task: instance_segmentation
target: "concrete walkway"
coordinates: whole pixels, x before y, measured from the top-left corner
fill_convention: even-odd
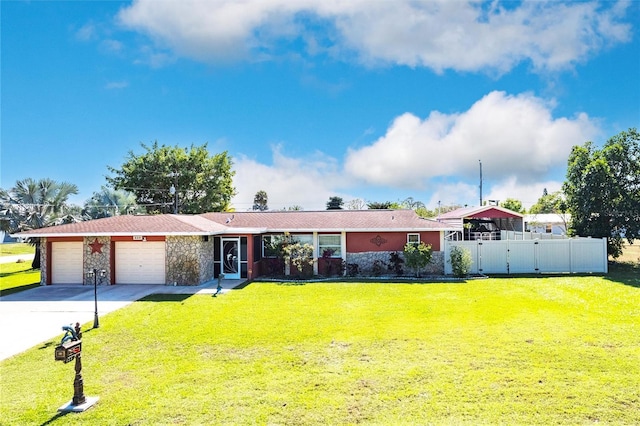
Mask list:
[[[93,325],[95,308],[94,287],[79,285],[51,285],[36,288],[0,297],[0,361],[38,345],[41,349],[50,351],[53,360],[53,346],[43,343],[63,334],[61,326],[77,323]],[[217,280],[197,286],[131,285],[101,285],[97,287],[98,311],[99,318],[108,313],[126,306],[150,294],[215,294],[217,290]],[[221,293],[226,293],[235,288],[241,287],[245,280],[223,280]]]

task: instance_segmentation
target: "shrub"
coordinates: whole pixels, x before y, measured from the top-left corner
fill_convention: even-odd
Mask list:
[[[349,277],[354,277],[358,276],[360,272],[358,263],[349,263],[347,264],[346,265],[346,272]]]
[[[388,267],[388,269],[394,273],[398,276],[402,276],[404,272],[403,270],[403,266],[402,266],[405,262],[400,255],[396,252],[392,252],[391,254],[390,252],[390,259]]]
[[[381,276],[386,268],[386,265],[384,261],[378,259],[373,262],[372,271],[373,275],[377,277],[377,276]]]
[[[304,267],[313,266],[314,261],[313,256],[313,247],[309,244],[302,244],[297,242],[297,243],[285,245],[283,249],[284,253],[284,259],[286,263],[290,263],[295,266],[301,276],[306,274],[308,269]]]
[[[406,265],[414,270],[417,278],[420,274],[420,270],[426,267],[431,262],[432,256],[432,252],[431,245],[427,245],[423,242],[418,243],[420,244],[412,243],[406,244],[403,251]]]
[[[470,268],[471,270],[472,260],[471,253],[467,249],[457,246],[451,247],[450,256],[450,262],[452,266],[452,269],[454,276],[461,278],[469,274]]]

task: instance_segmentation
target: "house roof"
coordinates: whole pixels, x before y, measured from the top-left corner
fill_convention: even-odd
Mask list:
[[[14,234],[20,237],[80,236],[113,236],[143,234],[148,235],[205,235],[225,228],[207,220],[210,230],[203,227],[204,223],[195,217],[172,215],[123,215],[80,222],[37,229]]]
[[[465,219],[478,218],[523,218],[524,215],[508,209],[499,206],[489,205],[491,206],[470,207],[462,208],[448,212],[438,216],[437,220]]]
[[[125,215],[37,229],[14,234],[20,237],[106,236],[149,235],[207,235],[249,233],[256,234],[271,232],[332,232],[349,231],[354,232],[377,231],[438,231],[451,229],[448,225],[419,217],[413,210],[328,210],[322,211],[252,212],[209,213],[198,215]]]
[[[350,231],[354,232],[372,230],[378,231],[421,230],[443,230],[448,229],[445,225],[436,221],[419,217],[413,210],[327,210],[323,211],[276,211],[254,212],[216,213],[201,214],[202,217],[225,225],[230,228],[261,228],[272,232],[335,231]]]
[[[571,214],[553,213],[549,213],[547,214],[529,214],[524,216],[524,221],[527,223],[561,224],[565,224],[569,222],[571,218]]]

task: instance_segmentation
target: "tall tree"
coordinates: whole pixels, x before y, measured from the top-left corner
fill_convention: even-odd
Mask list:
[[[66,182],[58,182],[51,179],[42,179],[37,181],[30,178],[15,182],[15,186],[9,190],[0,190],[0,200],[2,207],[0,214],[2,218],[2,229],[11,233],[41,228],[54,225],[73,222],[79,220],[72,214],[72,210],[67,201],[69,196],[77,194],[78,190],[77,185]],[[40,268],[40,252],[39,239],[31,242],[37,247],[32,267]]]
[[[329,198],[329,200],[326,204],[326,209],[329,210],[341,210],[343,207],[344,202],[342,198],[337,196],[334,196]]]
[[[416,210],[421,208],[425,208],[425,206],[423,202],[416,200],[413,199],[413,197],[409,197],[404,200],[401,204],[402,207],[407,209]]]
[[[264,211],[268,210],[268,196],[266,192],[267,191],[261,190],[256,193],[254,197],[253,208],[254,211]]]
[[[374,210],[375,209],[395,209],[395,210],[404,208],[403,207],[403,206],[397,202],[386,201],[384,202],[368,202],[367,205],[368,209]]]
[[[99,192],[94,192],[93,196],[86,202],[82,213],[83,217],[93,219],[144,212],[136,203],[136,196],[131,192],[121,190],[117,190],[103,186]]]
[[[581,146],[574,146],[569,157],[566,180],[563,186],[571,219],[570,232],[582,236],[607,237],[609,254],[615,258],[620,256],[625,238],[630,245],[640,234],[640,171],[640,134],[633,128],[611,137],[600,150],[590,141]]]
[[[149,213],[179,213],[194,214],[215,211],[224,211],[230,208],[230,201],[235,193],[232,180],[234,173],[232,169],[232,160],[226,151],[212,156],[207,149],[207,144],[188,148],[160,146],[157,141],[150,146],[140,144],[147,151],[141,155],[136,155],[130,150],[127,160],[120,168],[107,167],[115,176],[106,179],[114,188],[130,191],[136,194],[138,204],[145,207]]]
[[[361,210],[365,208],[366,204],[364,200],[359,198],[357,198],[350,200],[347,204],[347,209],[350,210]]]
[[[562,191],[557,191],[549,194],[546,188],[545,188],[541,197],[537,201],[529,210],[529,214],[546,214],[555,213],[560,214],[565,212],[567,208]]]
[[[500,206],[507,209],[520,213],[524,212],[523,206],[521,201],[513,198],[507,198],[506,200],[500,203]]]

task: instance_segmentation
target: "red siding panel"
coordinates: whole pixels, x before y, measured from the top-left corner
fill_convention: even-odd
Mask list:
[[[376,251],[402,251],[407,242],[407,236],[410,232],[382,232],[378,233],[372,232],[355,233],[351,232],[347,234],[347,253],[354,253]],[[421,241],[431,245],[433,251],[440,251],[440,232],[420,232]]]

